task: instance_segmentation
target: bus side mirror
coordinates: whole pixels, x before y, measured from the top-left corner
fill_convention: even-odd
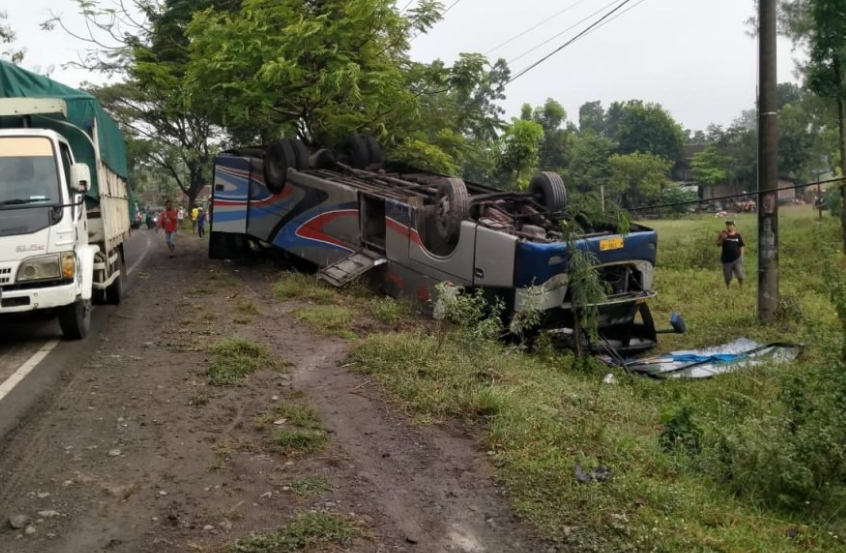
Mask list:
[[[71,166],[71,172],[70,170],[71,178],[70,186],[74,191],[81,192],[87,192],[90,186],[91,178],[90,169],[86,163],[76,163]]]

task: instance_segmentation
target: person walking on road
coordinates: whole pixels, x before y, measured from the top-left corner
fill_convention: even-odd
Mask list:
[[[198,213],[197,220],[196,225],[197,223],[197,232],[199,237],[203,238],[205,233],[206,215],[204,208],[199,208]]]
[[[190,215],[192,226],[192,233],[197,234],[198,232],[198,217],[200,211],[198,207],[194,207],[191,211]]]
[[[728,290],[733,277],[736,277],[740,288],[742,289],[744,278],[743,258],[745,251],[745,244],[741,234],[736,231],[735,222],[732,220],[726,220],[726,230],[722,231],[719,236],[716,243],[722,248],[721,259],[726,287]]]
[[[168,200],[165,205],[165,210],[160,214],[156,229],[156,233],[161,228],[165,233],[166,243],[170,253],[169,257],[173,258],[175,250],[175,240],[179,222],[178,213],[172,206],[172,202]]]

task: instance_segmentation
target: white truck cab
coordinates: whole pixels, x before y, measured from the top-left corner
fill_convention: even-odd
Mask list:
[[[16,115],[25,117],[28,125],[20,128],[0,128],[0,317],[38,310],[51,310],[58,316],[64,337],[71,339],[83,339],[89,331],[92,300],[101,300],[120,303],[124,277],[123,242],[130,232],[126,182],[101,162],[95,121],[88,130],[68,123],[62,132],[37,127],[38,119],[30,116],[64,110],[62,100],[0,99],[0,116]],[[72,133],[86,137],[93,151],[99,184],[97,197],[91,198],[92,172],[89,164],[76,162],[73,150],[66,136]]]

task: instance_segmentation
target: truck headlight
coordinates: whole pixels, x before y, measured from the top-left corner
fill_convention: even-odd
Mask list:
[[[41,256],[28,258],[23,261],[18,269],[17,278],[17,282],[60,278],[62,271],[60,264],[60,254],[52,254]]]

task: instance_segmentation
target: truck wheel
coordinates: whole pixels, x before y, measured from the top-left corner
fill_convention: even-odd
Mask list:
[[[92,306],[90,300],[81,300],[81,299],[70,305],[64,306],[59,309],[59,321],[62,332],[65,338],[69,340],[78,340],[86,337],[90,328],[91,314]]]
[[[294,154],[295,163],[295,168],[298,172],[310,169],[309,160],[309,152],[305,144],[300,139],[291,139],[290,142]]]
[[[541,172],[532,178],[529,187],[529,192],[538,204],[542,206],[547,213],[557,213],[563,211],[567,204],[567,192],[561,176],[553,172]]]
[[[341,155],[348,160],[348,164],[355,169],[365,169],[370,163],[370,155],[365,138],[361,135],[354,134],[347,137],[341,144],[338,150]]]
[[[381,147],[374,137],[365,134],[364,138],[368,151],[369,165],[371,169],[377,170],[382,168],[383,160]]]
[[[120,272],[119,276],[114,280],[112,284],[107,287],[105,292],[106,296],[106,303],[117,305],[121,303],[123,294],[124,282],[126,271],[125,262],[123,252],[119,250],[118,253],[118,268]]]
[[[437,190],[435,218],[436,222],[435,226],[439,237],[449,242],[457,242],[460,232],[461,224],[468,216],[470,199],[464,180],[457,178],[447,178],[440,183]]]
[[[268,189],[274,194],[280,194],[284,187],[287,179],[287,172],[290,167],[297,168],[297,163],[295,154],[292,144],[287,140],[276,140],[270,144],[267,148],[264,160],[264,171],[265,183]]]

